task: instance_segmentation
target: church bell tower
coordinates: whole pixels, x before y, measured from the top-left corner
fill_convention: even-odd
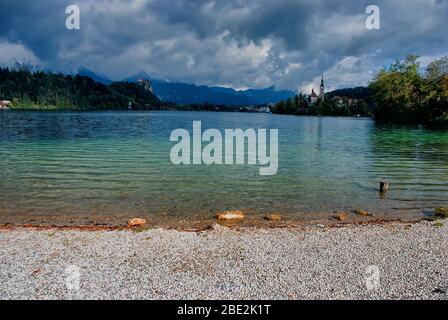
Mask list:
[[[320,86],[319,97],[322,102],[324,102],[325,98],[324,93],[325,95],[325,93],[324,76],[322,75],[321,85]]]

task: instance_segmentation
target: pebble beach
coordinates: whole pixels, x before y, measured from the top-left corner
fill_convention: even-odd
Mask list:
[[[0,230],[0,299],[231,299],[448,299],[448,223],[423,221],[414,224],[398,223],[351,225],[340,227],[310,226],[299,228],[229,228],[217,225],[210,231],[190,232],[165,229],[100,231],[18,228]]]

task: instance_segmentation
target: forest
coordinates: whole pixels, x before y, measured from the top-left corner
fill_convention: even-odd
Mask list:
[[[101,84],[88,77],[48,73],[38,71],[34,72],[27,70],[13,70],[0,68],[0,99],[4,100],[8,100],[12,102],[12,108],[19,109],[62,110],[102,110],[125,109],[151,109],[164,107],[169,108],[170,104],[161,102],[157,97],[140,85],[135,83],[121,82],[115,82],[108,85]]]

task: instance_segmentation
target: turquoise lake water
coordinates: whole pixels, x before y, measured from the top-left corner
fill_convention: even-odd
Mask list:
[[[15,215],[32,216],[82,215],[86,216],[119,214],[133,216],[164,216],[177,219],[209,219],[221,210],[240,209],[257,214],[279,212],[291,219],[310,219],[327,216],[338,210],[361,208],[389,216],[422,216],[439,206],[448,206],[448,131],[430,130],[420,127],[400,127],[378,126],[370,119],[283,116],[266,114],[187,112],[104,112],[82,113],[58,112],[49,113],[29,112],[0,112],[0,215],[4,220]],[[170,162],[170,150],[175,143],[169,141],[171,131],[180,127],[191,131],[193,120],[201,120],[203,128],[232,129],[262,128],[279,130],[279,172],[273,176],[259,176],[259,166],[239,165],[204,165],[176,166]],[[385,198],[378,194],[379,181],[391,182],[391,189]]]

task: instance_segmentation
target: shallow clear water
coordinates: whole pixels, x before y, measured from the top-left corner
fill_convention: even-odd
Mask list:
[[[448,132],[414,127],[380,127],[369,119],[303,117],[262,114],[189,112],[118,112],[74,113],[0,112],[0,214],[3,218],[18,215],[100,215],[117,214],[146,216],[159,215],[183,219],[202,219],[213,217],[217,210],[243,209],[253,213],[280,212],[292,219],[310,219],[330,215],[333,211],[360,208],[391,216],[406,215],[418,216],[437,206],[448,206]],[[236,128],[279,128],[279,168],[276,176],[259,176],[259,166],[216,165],[176,166],[170,163],[170,149],[175,144],[169,141],[171,131],[177,128],[185,128],[191,131],[193,120],[201,120],[203,128],[231,129]],[[393,186],[386,197],[379,197],[378,187],[381,180],[389,181]]]

